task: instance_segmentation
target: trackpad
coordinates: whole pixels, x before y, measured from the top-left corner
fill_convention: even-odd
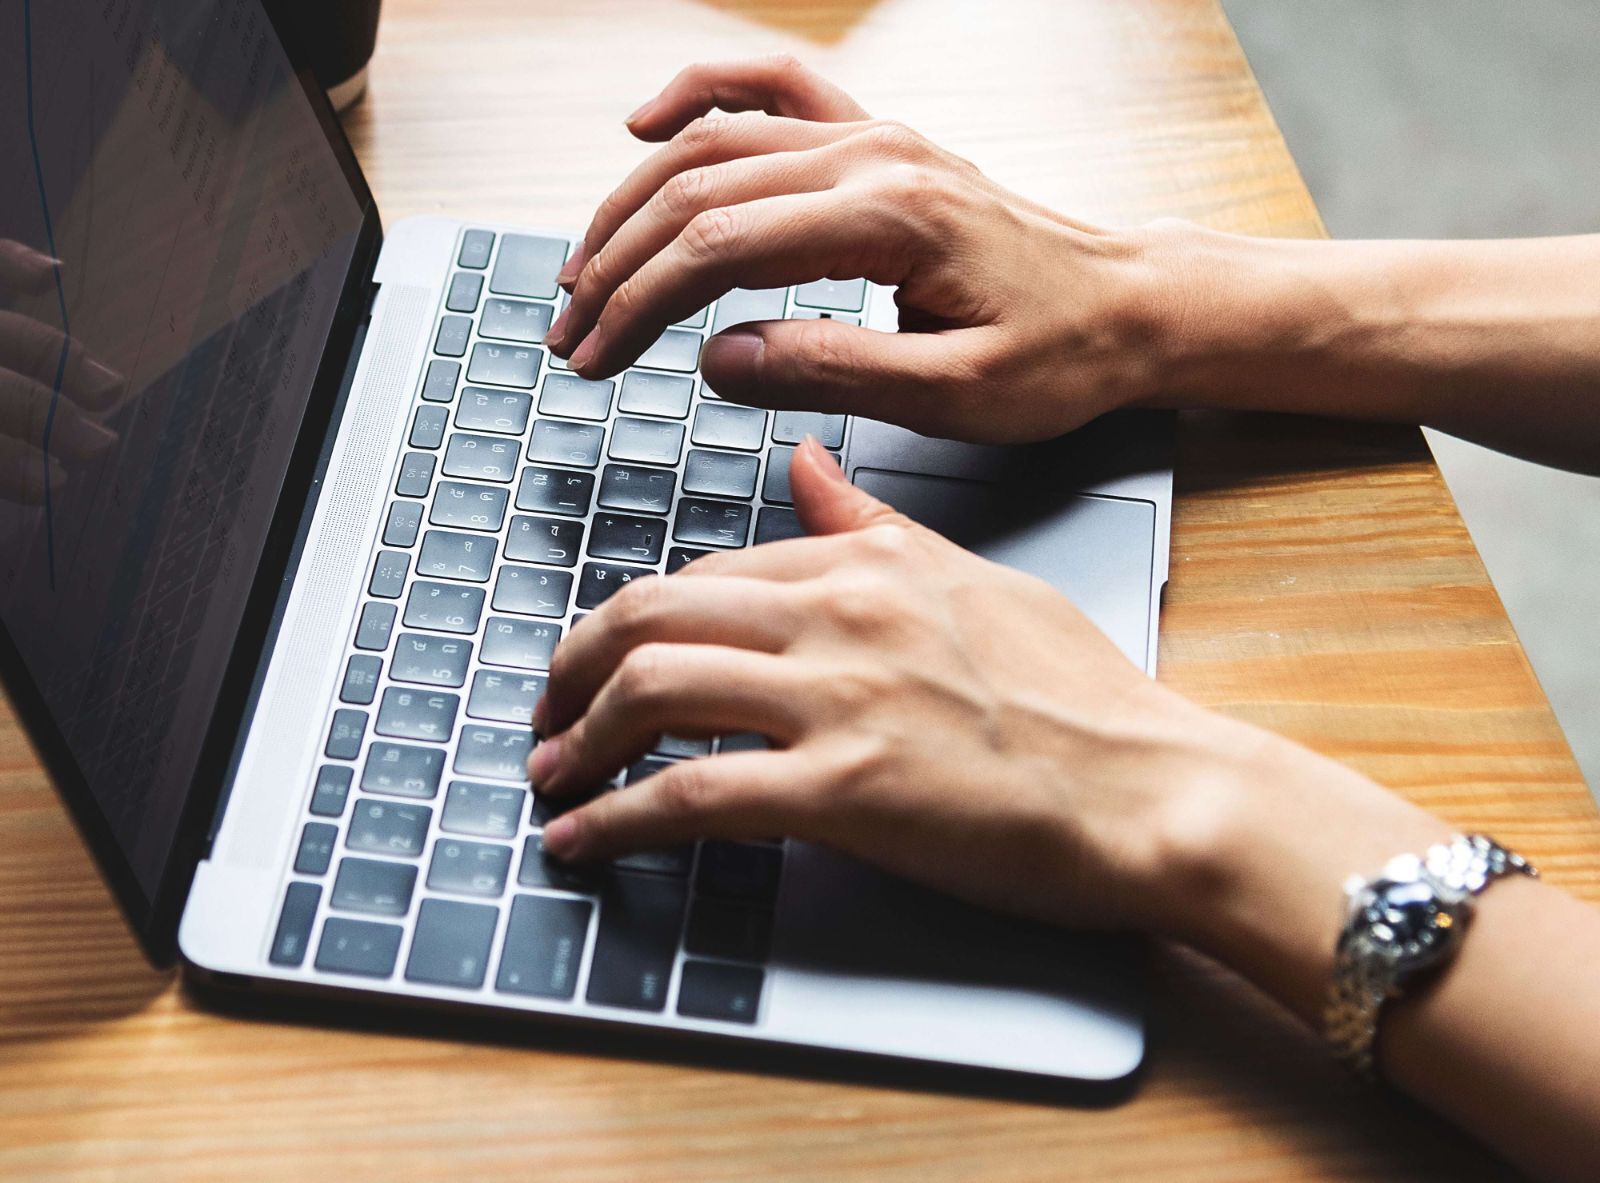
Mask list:
[[[854,484],[975,553],[1041,578],[1068,597],[1138,666],[1149,671],[1149,638],[1155,547],[1156,509],[1151,502],[1064,491],[1034,482],[1006,485],[858,467],[853,476]]]

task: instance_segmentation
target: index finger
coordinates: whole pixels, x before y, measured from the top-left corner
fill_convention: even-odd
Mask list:
[[[676,134],[695,118],[715,108],[730,112],[754,110],[816,122],[846,122],[867,119],[867,112],[844,91],[806,67],[791,55],[781,54],[756,59],[691,65],[678,73],[657,96],[638,109],[626,120],[630,131],[640,139],[662,141]]]

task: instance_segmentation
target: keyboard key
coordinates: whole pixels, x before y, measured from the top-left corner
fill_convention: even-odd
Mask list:
[[[787,288],[757,290],[735,289],[727,293],[717,302],[712,332],[719,332],[733,325],[750,322],[783,318],[786,304]]]
[[[754,543],[759,544],[778,541],[805,536],[805,531],[795,511],[780,508],[764,507],[759,512]]]
[[[462,433],[452,434],[446,449],[443,470],[444,476],[491,480],[509,483],[515,474],[520,446],[517,440]]]
[[[764,500],[785,505],[793,504],[789,472],[795,449],[791,447],[775,447],[769,450],[766,476],[763,483],[762,496]]]
[[[532,412],[532,396],[528,392],[504,390],[469,386],[463,390],[455,419],[456,427],[472,431],[488,431],[520,436],[526,429]]]
[[[718,751],[724,753],[770,750],[772,744],[765,736],[752,732],[742,732],[721,737],[718,743]]]
[[[834,320],[849,325],[858,326],[862,323],[860,315],[831,310],[797,307],[790,315],[789,319],[800,320],[815,320],[819,319]]]
[[[534,562],[565,567],[575,566],[581,551],[584,528],[581,522],[557,519],[519,515],[513,516],[504,551],[506,559]]]
[[[776,411],[773,415],[772,436],[775,443],[800,444],[807,434],[814,436],[826,449],[835,450],[843,447],[846,417],[842,415],[795,411]]]
[[[541,621],[521,620],[491,616],[485,627],[480,658],[484,663],[529,670],[546,671],[562,631],[560,625]]]
[[[691,759],[711,754],[712,741],[708,738],[697,738],[662,735],[658,739],[653,750],[655,754],[676,758]]]
[[[671,466],[676,465],[681,454],[684,428],[681,424],[623,417],[617,420],[613,426],[609,457],[614,460]]]
[[[275,965],[298,967],[303,963],[322,890],[320,886],[311,883],[295,882],[289,884],[269,955],[269,961]]]
[[[519,886],[588,893],[595,891],[604,880],[605,872],[593,866],[570,866],[560,863],[545,852],[540,832],[526,838],[518,873]]]
[[[642,367],[692,373],[698,366],[700,350],[703,339],[699,333],[668,328],[645,352],[635,364]]]
[[[545,299],[555,299],[558,289],[555,278],[566,259],[567,242],[557,239],[518,234],[505,234],[503,238],[490,283],[491,293]]]
[[[759,451],[765,443],[766,427],[766,412],[758,408],[703,401],[696,410],[692,433],[692,441],[695,445],[736,449],[748,451]]]
[[[676,327],[686,328],[703,329],[707,323],[708,309],[703,308],[695,314],[679,322]]]
[[[432,890],[497,898],[503,893],[510,864],[511,848],[503,845],[474,842],[449,838],[436,840],[426,884]]]
[[[593,474],[540,467],[528,467],[523,470],[518,487],[515,504],[521,510],[581,517],[589,512],[595,482]]]
[[[459,695],[436,691],[421,691],[391,687],[383,692],[375,729],[377,734],[393,737],[429,740],[443,742],[449,738],[460,701]]]
[[[676,485],[676,474],[670,471],[642,467],[608,464],[603,470],[600,483],[599,504],[610,509],[641,511],[664,514],[669,510]]]
[[[589,901],[520,894],[513,900],[496,980],[498,991],[562,1000],[573,998],[594,906]]]
[[[467,781],[451,781],[441,815],[440,828],[445,832],[492,838],[513,838],[518,831],[526,794],[522,789],[483,784]]]
[[[372,596],[397,600],[403,592],[410,567],[410,555],[403,552],[384,550],[377,557],[368,590]]]
[[[509,497],[509,490],[501,487],[471,484],[453,481],[441,481],[436,489],[429,517],[430,524],[488,531],[498,531],[502,525]]]
[[[325,922],[315,962],[317,970],[383,978],[388,977],[393,971],[403,931],[400,926],[334,917]]]
[[[497,578],[492,604],[494,610],[550,618],[559,618],[565,615],[570,598],[573,581],[572,573],[506,565],[501,569]]]
[[[438,530],[425,531],[417,566],[418,575],[456,579],[474,582],[487,582],[490,576],[498,543],[496,539]]]
[[[845,280],[822,279],[801,285],[795,290],[795,303],[813,308],[830,309],[845,312],[860,312],[864,306],[865,292],[865,279],[858,278]]]
[[[691,954],[762,963],[769,957],[773,925],[773,911],[766,909],[702,897],[694,900],[690,908],[684,944],[686,951]]]
[[[722,497],[749,498],[754,495],[760,460],[755,456],[700,450],[691,450],[686,461],[683,484],[684,492]]]
[[[479,341],[474,345],[467,369],[468,382],[514,387],[530,391],[535,385],[543,351],[533,347]]]
[[[479,327],[480,336],[531,344],[542,343],[551,323],[554,309],[553,305],[503,299],[491,297],[484,305]]]
[[[408,597],[403,623],[410,628],[424,628],[462,634],[476,633],[485,596],[485,589],[420,581],[413,585]]]
[[[619,870],[682,877],[688,876],[693,857],[693,845],[681,845],[666,850],[639,852],[614,860],[613,867]]]
[[[545,692],[546,678],[536,674],[523,675],[481,670],[475,673],[467,707],[467,716],[474,718],[526,725],[531,724],[533,708]]]
[[[377,683],[382,669],[382,660],[376,656],[354,655],[348,660],[340,692],[341,701],[361,705],[370,705],[375,697]]]
[[[442,687],[458,687],[464,684],[473,646],[469,640],[406,632],[397,639],[391,672],[393,680]]]
[[[418,408],[415,414],[409,441],[410,446],[416,448],[436,449],[441,446],[448,423],[448,412],[443,406],[427,405]]]
[[[405,977],[408,981],[470,989],[483,985],[499,913],[498,908],[455,901],[427,899],[420,905],[417,924],[407,961]]]
[[[682,419],[687,416],[694,385],[693,378],[674,375],[644,373],[631,370],[624,375],[617,408],[621,413],[653,415]]]
[[[390,506],[382,539],[384,546],[410,547],[414,545],[419,531],[422,514],[422,506],[414,501],[395,501]]]
[[[375,742],[370,746],[362,774],[361,786],[364,791],[431,800],[437,793],[444,762],[444,750],[383,742]]]
[[[782,868],[782,849],[776,846],[714,841],[703,842],[696,877],[697,894],[715,898],[770,906],[776,900]]]
[[[540,420],[535,423],[528,451],[529,462],[564,464],[593,468],[599,463],[604,437],[604,427],[545,420]]]
[[[354,760],[359,754],[368,716],[366,712],[350,709],[337,709],[334,714],[325,750],[327,756],[334,759]]]
[[[453,766],[454,771],[465,776],[502,779],[527,783],[527,758],[533,743],[531,730],[524,728],[515,730],[469,725],[462,729]]]
[[[403,916],[409,909],[418,869],[412,865],[350,857],[341,859],[331,901],[334,908],[384,915]]]
[[[585,563],[581,572],[576,602],[578,607],[584,609],[595,609],[624,585],[634,579],[656,574],[652,569],[601,563]]]
[[[347,849],[360,852],[383,854],[396,857],[416,857],[422,852],[432,810],[425,806],[361,799],[353,811],[346,842]],[[377,876],[381,873],[370,868],[395,868],[396,864],[367,862],[368,870],[352,872],[357,875]],[[345,869],[358,860],[346,859],[341,864],[340,884],[344,879]],[[334,906],[347,906],[339,904],[339,885],[336,884]],[[414,879],[414,868],[402,868],[411,872]]]
[[[469,317],[451,315],[441,318],[437,332],[434,352],[444,356],[454,358],[463,356],[471,332],[472,322]]]
[[[352,769],[346,766],[332,765],[322,765],[318,771],[309,811],[316,816],[338,817],[343,814],[353,776]]]
[[[667,533],[667,522],[663,519],[639,517],[620,514],[602,513],[595,516],[591,527],[588,554],[598,558],[627,560],[640,563],[654,563],[660,560]]]
[[[758,968],[697,961],[686,961],[683,968],[678,1000],[678,1012],[681,1016],[751,1024],[756,1020],[765,973]]]
[[[458,261],[459,266],[481,270],[487,267],[494,240],[494,233],[484,230],[466,230],[463,235]]]
[[[421,395],[424,400],[429,402],[448,403],[454,396],[455,387],[460,375],[461,367],[458,362],[435,359],[429,362],[426,370]]]
[[[469,272],[458,272],[453,275],[447,293],[446,307],[450,312],[470,313],[476,310],[483,283],[483,276]]]
[[[739,547],[744,545],[749,529],[751,510],[748,505],[724,502],[698,500],[685,497],[679,503],[673,529],[673,538],[681,542],[720,547]]]
[[[671,574],[681,569],[695,559],[703,556],[711,552],[705,550],[681,547],[672,547],[667,551],[666,573]]]
[[[369,602],[364,604],[358,623],[355,640],[356,647],[367,650],[381,651],[387,648],[396,614],[395,604]]]
[[[403,457],[399,476],[396,483],[396,492],[402,496],[421,498],[427,496],[432,481],[435,464],[435,457],[429,454],[420,452],[407,452]]]
[[[647,778],[673,766],[676,761],[653,756],[648,756],[635,761],[627,770],[625,776],[625,786],[632,786]]]
[[[665,1005],[687,897],[685,882],[676,878],[618,872],[609,877],[602,892],[599,923],[586,997],[592,1003],[649,1011],[661,1011]]]
[[[544,380],[539,402],[539,414],[602,421],[609,417],[614,384],[610,380],[590,381],[573,374],[551,372]]]
[[[303,829],[293,869],[297,874],[320,875],[327,871],[338,836],[338,828],[330,824],[318,822],[308,822]]]

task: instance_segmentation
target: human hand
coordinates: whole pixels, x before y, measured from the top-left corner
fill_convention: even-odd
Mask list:
[[[731,328],[710,338],[701,361],[706,380],[721,397],[765,406],[863,414],[938,436],[996,442],[1048,439],[1153,392],[1158,356],[1154,343],[1159,291],[1139,233],[1119,234],[1078,223],[1009,192],[902,124],[874,119],[841,91],[787,57],[688,68],[629,120],[641,140],[670,140],[606,198],[560,278],[573,295],[546,342],[585,378],[611,376],[638,358],[666,329],[735,287],[761,288],[857,277],[897,287],[901,332],[883,333],[828,320],[768,321]],[[703,118],[713,108],[757,113]]]

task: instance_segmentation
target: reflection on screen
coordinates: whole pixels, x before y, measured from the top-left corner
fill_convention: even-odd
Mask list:
[[[0,0],[0,486],[0,618],[37,684],[146,893],[153,892],[170,847],[359,229],[360,209],[256,0]]]

